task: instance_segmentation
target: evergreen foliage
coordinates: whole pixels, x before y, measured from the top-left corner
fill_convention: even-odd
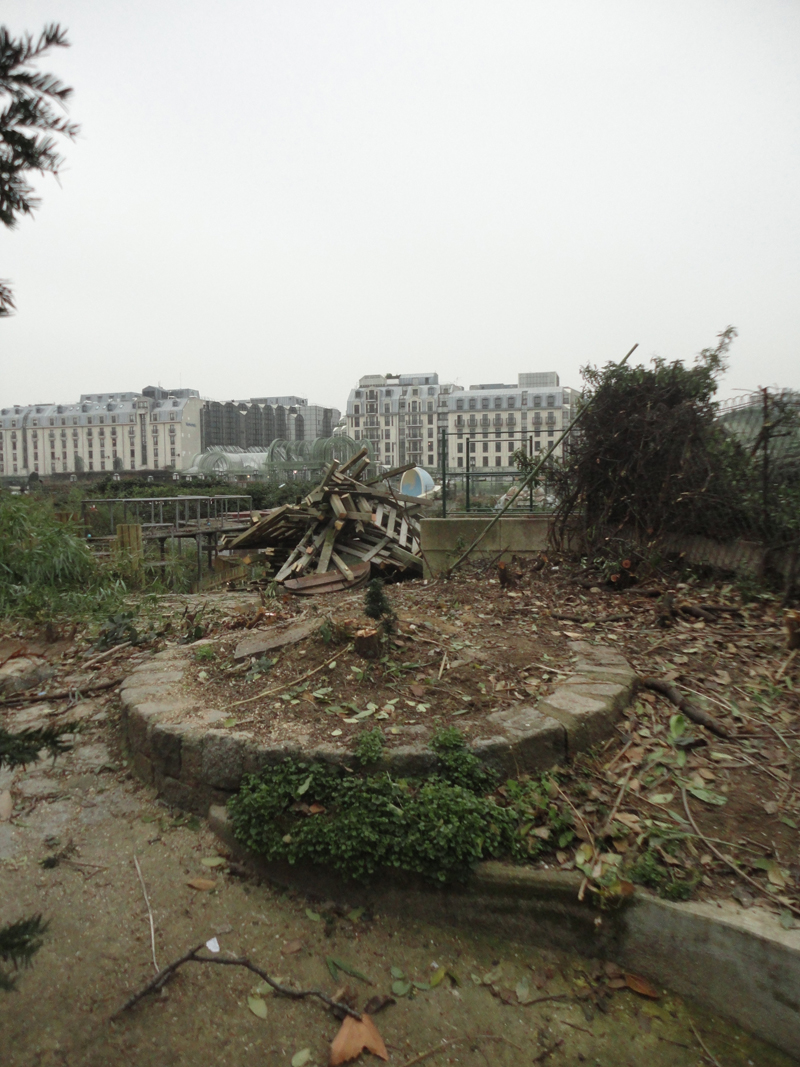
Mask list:
[[[384,590],[384,581],[377,576],[369,582],[364,599],[364,611],[367,616],[377,621],[383,621],[385,628],[389,631],[395,615],[392,605]]]
[[[0,184],[0,223],[12,229],[20,217],[31,214],[40,204],[28,179],[30,172],[58,175],[63,159],[56,149],[55,133],[73,140],[80,128],[63,117],[55,108],[65,108],[73,91],[55,77],[35,70],[35,64],[54,47],[69,47],[65,32],[57,23],[46,26],[36,41],[29,33],[14,39],[6,27],[0,27]],[[0,317],[8,316],[14,308],[13,295],[7,283],[0,281]]]
[[[29,764],[38,761],[40,750],[47,749],[54,758],[67,747],[61,739],[61,735],[68,731],[69,727],[59,727],[49,726],[44,728],[31,729],[16,733],[10,733],[0,726],[0,769],[4,766],[12,768]]]
[[[42,938],[49,924],[43,921],[40,913],[4,926],[0,930],[0,961],[11,966],[16,971],[30,966],[33,956],[42,945]],[[11,991],[16,987],[16,976],[0,967],[0,990]]]

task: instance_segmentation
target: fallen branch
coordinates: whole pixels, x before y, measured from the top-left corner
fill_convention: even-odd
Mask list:
[[[165,967],[141,989],[130,997],[110,1018],[115,1018],[133,1007],[149,993],[158,992],[181,966],[190,962],[244,967],[256,974],[281,996],[297,1000],[315,996],[329,1007],[361,1021],[361,1015],[346,1004],[335,1000],[320,990],[296,990],[278,983],[266,972],[244,957],[223,958],[200,956],[196,954],[207,945],[205,940]]]
[[[611,811],[599,835],[601,838],[606,836],[611,827],[613,820],[616,815],[632,775],[634,768],[632,765],[627,772]]]
[[[675,687],[668,683],[652,677],[640,679],[640,686],[660,693],[673,703],[688,718],[707,729],[714,734],[724,739],[730,739],[730,733],[717,719],[695,705],[687,698],[683,696]]]
[[[90,667],[112,655],[112,654],[132,645],[132,641],[129,640],[113,646],[90,659],[82,665],[82,669],[87,669]]]
[[[120,684],[124,679],[123,675],[118,678],[83,689],[76,687],[72,689],[39,695],[19,696],[0,701],[0,706],[10,706],[22,703],[29,703],[34,704],[54,700],[69,698],[78,693],[82,695],[89,695],[112,688]]]
[[[712,853],[745,881],[773,903],[778,903],[772,894],[757,881],[745,873],[731,860],[721,853],[699,829],[689,808],[688,799],[685,787],[680,786],[683,803],[688,819],[699,839],[703,841]],[[800,916],[800,908],[782,901],[784,907],[788,908],[794,915]]]
[[[155,941],[154,920],[145,884],[137,857],[134,855],[134,862],[143,893],[149,919],[152,957],[155,971],[159,974],[159,968],[157,963]]]
[[[339,657],[347,652],[351,646],[348,645],[343,649],[338,650],[332,657],[314,669],[294,680],[270,689],[264,690],[250,697],[234,702],[227,707],[230,709],[273,694],[301,683],[327,666]]]
[[[709,611],[696,605],[688,604],[679,604],[678,609],[681,613],[712,623],[717,621],[716,616]]]
[[[722,1067],[719,1060],[712,1054],[704,1042],[695,1026],[690,1017],[689,1024],[698,1042],[706,1055],[714,1066],[715,1067]]]

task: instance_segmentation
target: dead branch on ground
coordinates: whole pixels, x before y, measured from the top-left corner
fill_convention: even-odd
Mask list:
[[[680,693],[678,689],[666,682],[652,677],[640,678],[640,686],[660,693],[673,703],[689,719],[698,724],[703,726],[715,735],[724,739],[730,739],[732,734],[715,718],[694,704]]]
[[[176,971],[186,963],[193,963],[240,966],[256,974],[278,994],[296,1000],[312,997],[319,999],[329,1007],[350,1016],[360,1021],[362,1015],[346,1004],[335,1000],[320,990],[296,990],[278,983],[265,971],[251,962],[247,957],[215,957],[199,956],[198,952],[206,946],[207,942],[203,941],[166,966],[142,988],[131,996],[110,1018],[116,1018],[133,1007],[149,993],[159,992]]]

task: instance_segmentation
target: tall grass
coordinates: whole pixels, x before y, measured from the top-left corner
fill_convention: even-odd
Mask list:
[[[40,617],[63,613],[86,614],[109,610],[125,591],[124,583],[100,566],[74,526],[57,519],[50,504],[34,497],[0,497],[0,612],[6,616]]]

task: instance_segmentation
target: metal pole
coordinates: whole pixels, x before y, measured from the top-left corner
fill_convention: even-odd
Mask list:
[[[441,462],[442,484],[442,517],[446,519],[447,511],[447,431],[443,428],[441,434]]]
[[[467,437],[466,446],[466,505],[466,510],[469,514],[471,505],[470,488],[470,439]]]
[[[534,503],[534,489],[533,482],[531,482],[530,487],[529,510],[533,513]],[[529,439],[529,456],[532,461],[533,455],[533,435]]]
[[[109,503],[110,529],[110,534],[114,537],[116,530],[115,531],[114,513],[114,505],[113,501]]]
[[[196,537],[197,567],[197,576],[198,588],[201,580],[202,568],[202,535],[198,529]]]
[[[541,460],[534,467],[515,493],[510,498],[504,506],[487,524],[473,542],[452,565],[446,573],[451,574],[473,551],[484,538],[491,528],[496,524],[526,487],[534,482],[536,475],[558,446],[568,435],[590,405],[591,401],[587,405],[580,409],[573,419],[543,455]],[[637,342],[617,365],[617,370],[624,365],[638,346]]]

